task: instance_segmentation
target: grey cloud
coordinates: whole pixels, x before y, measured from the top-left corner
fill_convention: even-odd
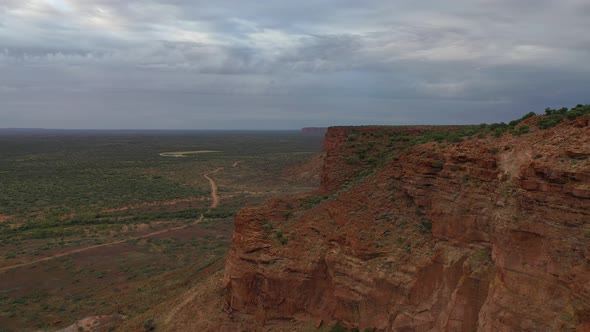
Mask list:
[[[413,1],[338,1],[332,0],[288,2],[227,0],[223,1],[153,0],[149,1],[81,0],[4,0],[0,5],[0,126],[42,126],[115,127],[127,121],[110,120],[142,110],[146,114],[139,123],[128,122],[128,126],[153,127],[159,117],[168,119],[167,128],[183,127],[189,119],[200,118],[199,127],[232,128],[232,116],[249,128],[312,125],[378,123],[447,122],[453,114],[474,122],[506,120],[539,107],[589,102],[587,92],[590,85],[590,24],[587,20],[588,4],[582,0],[551,1],[547,0],[460,0],[451,2],[429,1],[418,5]],[[69,121],[55,122],[65,116]],[[216,119],[215,114],[228,114]]]

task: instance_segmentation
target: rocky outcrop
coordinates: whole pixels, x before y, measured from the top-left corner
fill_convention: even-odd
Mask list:
[[[243,209],[236,218],[235,231],[224,277],[228,306],[236,312],[252,315],[262,327],[270,320],[295,319],[332,323],[338,321],[351,328],[374,328],[381,331],[590,331],[590,133],[587,116],[544,131],[535,129],[522,136],[506,134],[500,138],[476,137],[454,144],[430,142],[408,146],[403,143],[434,128],[392,128],[388,127],[330,128],[326,135],[321,190],[307,196],[276,199],[263,206]]]
[[[327,131],[328,128],[324,127],[304,127],[306,128],[302,128],[301,131],[304,136],[324,136]]]

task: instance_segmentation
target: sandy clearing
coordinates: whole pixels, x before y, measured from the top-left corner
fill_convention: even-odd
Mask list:
[[[70,326],[69,326],[64,329],[59,330],[56,332],[68,332],[91,331],[104,331],[115,323],[120,322],[126,319],[128,317],[121,315],[104,315],[102,316],[98,316],[88,317],[78,321]]]
[[[188,155],[194,154],[215,153],[220,153],[223,151],[209,150],[197,150],[193,151],[187,151],[167,152],[163,152],[159,154],[160,156],[167,157],[185,157]]]
[[[9,215],[6,215],[0,214],[0,223],[7,221],[13,217]]]

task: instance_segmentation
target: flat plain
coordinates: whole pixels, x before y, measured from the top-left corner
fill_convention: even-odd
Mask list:
[[[295,131],[275,132],[207,131],[69,131],[36,130],[32,131],[0,131],[0,331],[57,330],[87,316],[106,315],[135,316],[164,300],[186,291],[205,277],[220,270],[231,238],[234,214],[244,205],[257,204],[271,197],[310,191],[318,185],[317,172],[307,171],[317,165],[306,166],[307,160],[321,151],[321,137],[306,137]],[[218,206],[214,204],[213,196],[219,199]],[[218,192],[212,196],[213,183]]]

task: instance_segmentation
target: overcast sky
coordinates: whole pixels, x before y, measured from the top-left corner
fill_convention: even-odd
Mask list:
[[[265,0],[0,0],[0,127],[91,128],[118,129],[295,129],[300,127],[351,124],[446,124],[506,121],[531,111],[541,112],[547,106],[570,106],[590,102],[590,0],[584,0],[362,0]]]

